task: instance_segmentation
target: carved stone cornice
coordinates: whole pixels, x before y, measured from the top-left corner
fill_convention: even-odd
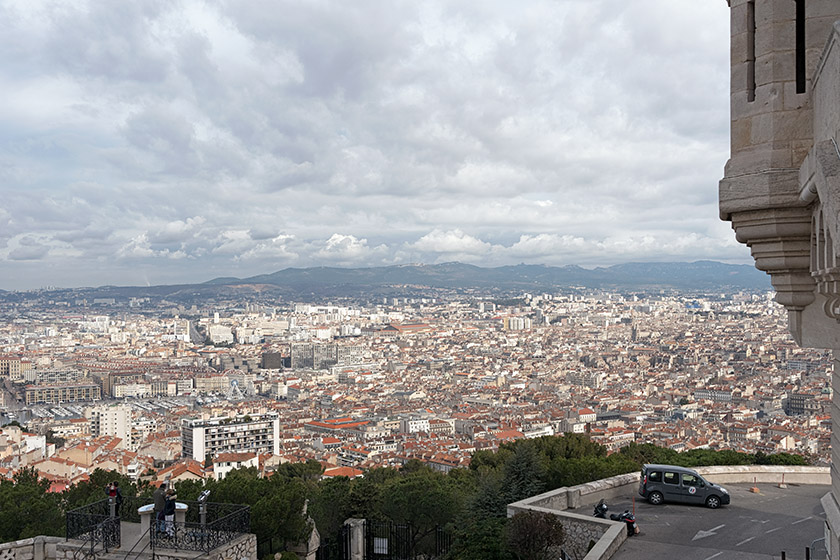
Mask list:
[[[732,225],[738,241],[749,246],[757,268],[766,272],[771,276],[771,282],[777,293],[775,300],[790,310],[800,310],[814,301],[815,280],[811,274],[811,211],[807,208],[774,208],[735,213],[731,215]]]

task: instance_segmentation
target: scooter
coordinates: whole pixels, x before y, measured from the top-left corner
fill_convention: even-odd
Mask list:
[[[604,499],[602,499],[595,505],[593,515],[597,518],[606,519],[606,515],[608,511],[608,507]]]
[[[628,536],[633,536],[639,533],[640,530],[636,522],[634,514],[629,511],[630,510],[626,510],[621,514],[610,514],[610,519],[616,521],[621,521],[625,522]]]

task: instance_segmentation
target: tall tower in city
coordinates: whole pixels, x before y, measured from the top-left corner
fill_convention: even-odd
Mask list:
[[[770,274],[778,302],[787,308],[791,335],[803,347],[834,349],[833,394],[840,389],[840,205],[840,27],[840,2],[833,0],[729,0],[731,24],[731,153],[719,190],[720,218],[731,221],[737,240],[749,246],[757,268]],[[840,410],[836,400],[832,406],[832,491],[821,500],[827,516],[826,545],[832,559],[840,556]]]

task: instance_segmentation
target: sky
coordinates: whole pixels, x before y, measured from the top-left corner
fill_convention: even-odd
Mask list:
[[[292,267],[325,266],[349,267],[458,261],[484,266],[531,264],[598,266],[627,262],[716,260],[750,264],[749,252],[717,216],[717,185],[728,157],[728,8],[722,0],[454,0],[308,0],[135,0],[128,2],[65,0],[0,0],[0,97],[0,289],[192,283],[223,276],[245,277]]]

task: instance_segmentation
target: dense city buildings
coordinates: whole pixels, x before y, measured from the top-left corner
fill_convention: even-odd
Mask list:
[[[71,311],[31,303],[10,310],[0,328],[0,351],[7,360],[33,364],[24,376],[3,375],[3,421],[17,420],[33,435],[60,437],[57,445],[45,441],[25,459],[0,458],[5,473],[30,464],[59,484],[68,484],[104,465],[124,473],[155,472],[155,477],[220,478],[237,466],[253,466],[266,474],[281,463],[317,460],[329,469],[397,466],[415,458],[442,472],[467,465],[476,449],[493,449],[505,441],[571,432],[583,433],[614,451],[632,442],[648,442],[678,450],[704,448],[773,453],[783,451],[807,455],[812,462],[827,464],[830,444],[831,362],[828,351],[800,349],[787,333],[784,312],[768,293],[691,294],[568,291],[555,294],[517,294],[491,301],[480,293],[398,298],[375,302],[349,300],[329,305],[216,301],[204,309],[173,309],[171,304],[130,306],[74,304]],[[247,335],[232,343],[212,343],[207,332],[216,324]],[[199,344],[173,333],[187,330],[186,314],[198,334]]]

